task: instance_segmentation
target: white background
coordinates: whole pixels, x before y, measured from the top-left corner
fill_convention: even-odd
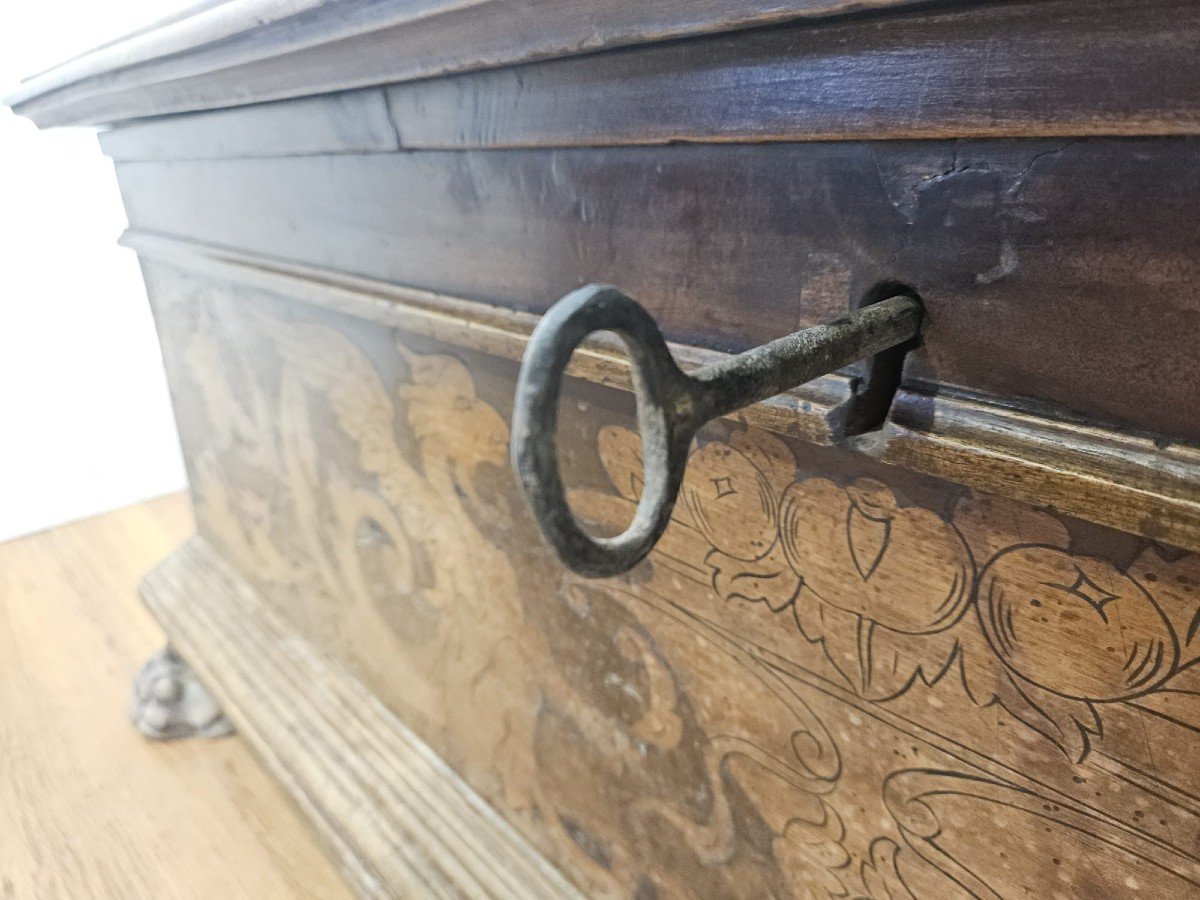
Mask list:
[[[110,161],[100,153],[94,132],[83,128],[42,131],[0,107],[0,541],[182,488],[186,484],[153,325],[135,255],[114,244],[126,224]],[[0,6],[0,96],[25,77],[188,5],[177,0],[8,0]]]

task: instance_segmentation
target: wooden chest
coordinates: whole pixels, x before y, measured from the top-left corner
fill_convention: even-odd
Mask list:
[[[884,898],[1200,898],[1200,249],[1200,5],[1182,0],[922,3],[911,0],[595,0],[229,1],[199,8],[33,79],[9,102],[41,125],[96,125],[119,178],[161,338],[198,519],[198,534],[145,579],[144,597],[177,648],[299,803],[363,895]],[[923,302],[921,340],[716,419],[691,443],[679,501],[656,549],[627,574],[597,579],[571,572],[544,542],[508,461],[517,367],[540,316],[561,296],[588,283],[612,283],[645,306],[688,371],[905,290]],[[560,405],[558,455],[571,508],[590,531],[615,535],[630,520],[643,485],[643,454],[625,351],[601,335],[576,351]]]

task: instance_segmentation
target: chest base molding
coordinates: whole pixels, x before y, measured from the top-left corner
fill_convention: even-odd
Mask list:
[[[143,601],[163,626],[172,642],[218,699],[231,720],[312,823],[349,882],[366,897],[576,897],[577,891],[434,753],[346,671],[297,635],[203,539],[195,536],[146,576],[141,589]]]

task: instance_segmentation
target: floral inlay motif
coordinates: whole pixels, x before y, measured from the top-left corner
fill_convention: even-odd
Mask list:
[[[966,493],[936,510],[873,478],[802,473],[789,446],[762,431],[739,431],[696,447],[671,527],[647,567],[624,579],[584,582],[564,573],[538,541],[508,472],[505,412],[487,401],[481,363],[354,320],[290,312],[258,293],[224,300],[192,281],[193,292],[161,318],[178,352],[173,380],[192,408],[184,419],[203,534],[293,621],[305,640],[329,646],[474,786],[592,896],[874,898],[1041,896],[1049,883],[1119,897],[1135,867],[1146,896],[1200,896],[1200,863],[1189,843],[1200,815],[1143,787],[1105,739],[1106,715],[1128,709],[1200,731],[1197,558],[1145,544],[1118,563],[1089,554],[1054,515]],[[599,432],[599,454],[613,488],[573,493],[572,504],[588,520],[620,527],[640,491],[639,441],[630,431],[612,426]],[[755,642],[766,632],[779,645],[803,650],[793,668]],[[1186,777],[1165,766],[1146,769],[1187,790]],[[945,736],[960,721],[968,734],[950,751]]]
[[[692,451],[681,498],[663,548],[700,540],[710,545],[704,560],[715,591],[726,600],[763,603],[776,613],[790,611],[800,637],[819,646],[842,681],[860,696],[883,703],[900,696],[918,682],[930,687],[953,673],[972,702],[981,707],[997,704],[1078,761],[1102,732],[1102,704],[1140,700],[1158,689],[1173,691],[1172,715],[1188,727],[1200,727],[1200,676],[1193,667],[1200,658],[1200,564],[1192,554],[1172,557],[1149,545],[1123,570],[1106,560],[1071,551],[1068,529],[1051,514],[990,497],[963,494],[948,515],[901,501],[886,484],[862,476],[842,485],[823,477],[800,477],[794,455],[781,440],[758,430],[738,430],[726,441],[711,441]],[[607,427],[599,435],[601,458],[615,488],[626,502],[636,502],[640,461],[637,436],[624,428]],[[584,516],[603,518],[614,511],[589,492],[576,492],[572,499]]]

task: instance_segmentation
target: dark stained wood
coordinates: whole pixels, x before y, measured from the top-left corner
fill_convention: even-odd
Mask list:
[[[380,89],[367,89],[267,104],[224,109],[184,116],[150,119],[103,131],[98,139],[105,153],[115,159],[266,157],[284,155],[379,152],[399,150],[399,138],[389,115],[386,98]]]
[[[90,124],[296,97],[680,37],[799,19],[919,7],[927,0],[680,0],[653,3],[640,0],[397,0],[344,0],[335,4],[313,0],[234,0],[118,41],[29,80],[4,101],[42,126]]]
[[[587,281],[613,282],[643,302],[676,341],[727,350],[747,348],[844,309],[880,281],[898,280],[918,289],[929,310],[923,348],[910,356],[905,384],[925,391],[955,388],[1139,429],[1165,438],[1200,439],[1195,338],[1200,329],[1197,197],[1200,193],[1200,154],[1192,140],[1093,141],[897,142],[539,151],[435,152],[258,160],[126,163],[117,166],[133,227],[535,311]]]
[[[1200,8],[1193,0],[1157,0],[1117,5],[1105,0],[1062,0],[962,8],[890,18],[857,18],[752,31],[395,86],[388,93],[403,145],[413,148],[595,145],[687,141],[809,140],[1022,136],[1192,134],[1200,132]]]
[[[387,89],[387,109],[378,88],[126,124],[102,135],[104,151],[116,159],[173,159],[375,151],[397,149],[564,146],[692,142],[1087,135],[1183,135],[1200,131],[1200,26],[1200,6],[1189,0],[1160,0],[1116,7],[1104,0],[955,7],[893,19],[855,17],[766,28],[395,85]]]

